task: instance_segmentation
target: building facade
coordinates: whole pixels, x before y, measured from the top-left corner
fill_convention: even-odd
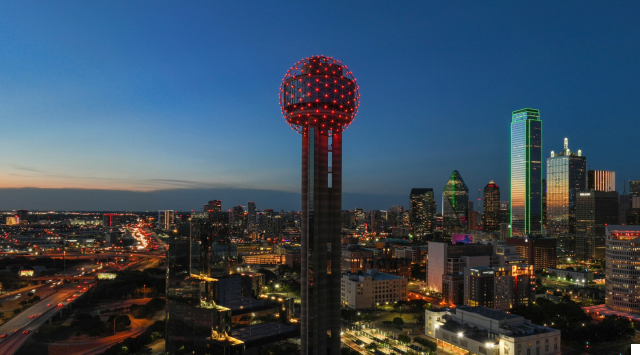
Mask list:
[[[463,275],[459,274],[448,274],[442,276],[442,290],[443,300],[446,305],[453,306],[460,305],[464,304],[464,281],[465,279]]]
[[[553,238],[530,237],[528,238],[508,238],[506,241],[508,246],[515,246],[518,254],[525,259],[526,264],[533,266],[535,271],[540,271],[547,268],[555,268],[557,264],[557,255],[556,251],[557,243],[557,239]]]
[[[434,198],[433,188],[412,188],[410,195],[410,221],[413,228],[414,235],[423,235],[432,232],[434,228],[436,211],[436,202]]]
[[[608,225],[617,225],[619,222],[619,213],[618,209],[619,205],[618,197],[618,193],[614,191],[608,192],[594,190],[586,192],[580,192],[577,197],[576,211],[577,225],[577,234],[589,236],[605,236],[605,227]]]
[[[445,186],[443,190],[442,204],[443,208],[442,212],[443,218],[443,228],[444,232],[449,234],[454,233],[463,232],[467,230],[467,222],[469,207],[469,191],[459,172],[454,170]]]
[[[483,229],[486,231],[500,231],[500,207],[501,203],[500,198],[500,189],[494,181],[490,181],[484,188],[484,210]]]
[[[640,226],[632,226],[610,225],[606,227],[606,256],[605,283],[606,295],[605,302],[608,308],[619,311],[634,313],[640,313],[640,270],[640,236]]]
[[[585,190],[586,186],[586,158],[579,149],[577,153],[569,150],[567,137],[564,141],[564,149],[558,153],[551,152],[551,157],[547,159],[546,198],[546,226],[548,234],[557,235],[572,234],[576,233],[576,198],[578,193]]]
[[[615,172],[611,171],[597,170],[589,170],[587,174],[587,190],[601,191],[605,192],[609,192],[616,191],[615,184]]]
[[[538,109],[522,109],[512,112],[511,133],[511,197],[510,201],[511,211],[511,236],[517,236],[524,234],[541,234],[543,209],[542,202],[542,123]]]
[[[535,273],[532,266],[523,264],[510,264],[512,265],[488,267],[490,266],[474,267],[467,267],[464,271],[464,304],[475,307],[478,306],[501,310],[507,310],[520,305],[529,305],[535,300]]]
[[[476,266],[494,266],[498,264],[498,258],[494,255],[493,246],[480,244],[453,245],[448,243],[434,242],[428,242],[429,249],[426,259],[426,274],[427,287],[431,290],[442,292],[443,288],[443,275],[452,274],[459,274],[463,273],[465,267]]]
[[[342,275],[341,294],[341,304],[345,307],[353,309],[359,309],[372,308],[379,305],[392,304],[401,300],[406,300],[408,280],[406,278],[380,272],[374,269],[369,269],[366,273],[348,274]]]
[[[461,306],[453,309],[440,308],[440,309],[425,310],[425,335],[436,341],[438,346],[449,352],[460,354],[507,355],[561,355],[561,332],[557,329],[536,325],[520,316],[514,315],[501,311],[480,307]]]

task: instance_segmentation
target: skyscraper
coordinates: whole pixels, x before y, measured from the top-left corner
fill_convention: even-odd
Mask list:
[[[158,213],[157,228],[163,230],[169,230],[172,225],[174,222],[174,215],[175,215],[174,211],[170,210],[160,210],[162,211],[158,211]]]
[[[587,190],[602,191],[607,192],[616,191],[615,184],[615,172],[611,171],[597,170],[589,170],[587,180]]]
[[[434,198],[433,188],[412,188],[410,195],[410,219],[414,234],[419,236],[424,235],[434,230],[434,223],[436,211],[436,202]]]
[[[209,204],[204,205],[203,210],[205,212],[220,212],[222,211],[221,206],[221,200],[213,200],[208,203]]]
[[[296,131],[302,134],[302,200],[301,235],[301,355],[316,354],[326,355],[328,350],[333,354],[339,354],[341,345],[341,303],[341,265],[342,133],[354,119],[359,106],[359,92],[353,73],[337,60],[323,56],[315,56],[298,61],[287,73],[281,86],[280,95],[281,110],[288,124]],[[331,271],[326,270],[330,262]]]
[[[629,189],[630,187],[629,193],[631,196],[636,195],[636,196],[640,196],[640,180],[630,180],[629,183]]]
[[[484,231],[498,231],[500,228],[500,190],[497,184],[492,180],[485,186],[484,191]]]
[[[625,312],[636,313],[640,313],[640,279],[637,275],[637,263],[640,258],[640,248],[638,248],[640,241],[640,227],[634,226],[610,225],[606,227],[606,238],[605,257],[606,263],[605,276],[606,280],[605,284],[607,297],[605,302],[608,308]]]
[[[511,134],[511,235],[528,234],[542,234],[542,163],[542,123],[539,110],[526,108],[512,112]]]
[[[443,230],[447,233],[453,233],[466,231],[467,223],[469,200],[469,191],[464,181],[458,171],[454,170],[443,190]]]
[[[617,225],[619,222],[619,201],[618,193],[614,191],[607,192],[601,191],[589,191],[587,192],[580,192],[577,197],[576,209],[577,227],[577,233],[581,235],[596,236],[600,237],[605,235],[605,227],[608,225]]]
[[[576,232],[576,194],[585,190],[586,184],[586,157],[582,156],[581,149],[576,153],[569,150],[567,138],[564,138],[564,149],[556,154],[552,151],[550,156],[547,160],[547,177],[546,181],[547,193],[547,233],[556,235]]]
[[[248,211],[248,217],[247,217],[249,226],[250,225],[254,225],[256,222],[256,206],[254,202],[249,200],[247,209]]]

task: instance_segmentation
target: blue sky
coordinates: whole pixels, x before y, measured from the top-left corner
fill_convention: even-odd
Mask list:
[[[562,148],[562,139],[568,136],[571,150],[582,149],[590,168],[615,170],[620,187],[623,179],[640,179],[640,146],[637,141],[640,106],[640,30],[638,2],[464,2],[431,3],[420,2],[326,2],[321,3],[174,1],[23,2],[0,3],[0,148],[4,153],[0,187],[78,188],[147,191],[174,189],[258,189],[299,192],[301,138],[286,125],[278,105],[279,84],[292,63],[318,53],[338,58],[352,70],[360,85],[361,105],[355,121],[344,134],[344,192],[380,197],[387,204],[389,195],[406,196],[396,202],[406,206],[411,187],[433,187],[439,195],[452,170],[459,170],[473,196],[493,178],[503,190],[503,200],[508,200],[510,112],[525,107],[539,108],[544,125],[544,157]],[[278,198],[260,204],[279,210]],[[387,208],[368,199],[366,208]],[[217,196],[205,196],[193,208]],[[229,206],[247,202],[230,200]]]

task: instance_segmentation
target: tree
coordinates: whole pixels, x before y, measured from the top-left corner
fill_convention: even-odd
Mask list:
[[[404,322],[402,318],[400,317],[395,317],[392,322],[395,326],[399,328],[403,326],[404,324]]]
[[[372,352],[375,352],[377,350],[378,346],[373,342],[368,344],[364,347],[368,350]]]
[[[37,295],[35,297],[34,296],[32,300],[35,304],[35,302],[39,302],[41,299],[41,297]]]
[[[425,338],[420,337],[416,337],[412,340],[415,342],[424,346],[431,352],[435,352],[437,349],[437,344]]]
[[[24,306],[28,304],[28,301],[24,300],[22,300],[19,304],[19,305]]]
[[[407,335],[401,334],[397,336],[397,341],[404,344],[409,344],[411,342],[411,338]]]
[[[415,317],[413,318],[416,319],[416,323],[420,325],[424,325],[425,323],[425,317],[424,313],[413,316]]]
[[[17,309],[14,309],[13,313],[16,314],[20,313],[21,311],[21,309],[19,308],[15,308]]]
[[[273,272],[269,270],[264,268],[260,268],[259,270],[258,268],[258,273],[260,273],[264,275],[265,277],[265,282],[268,283],[269,283],[276,280],[277,279],[277,275]]]
[[[127,327],[131,325],[131,321],[128,315],[120,315],[113,318],[109,317],[110,321],[113,322],[114,320],[115,318],[115,322],[116,330],[123,330]]]

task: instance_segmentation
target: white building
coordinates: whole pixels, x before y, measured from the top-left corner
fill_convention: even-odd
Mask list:
[[[592,272],[579,271],[562,269],[550,268],[546,268],[545,271],[550,274],[552,278],[556,277],[567,280],[572,280],[573,282],[586,285],[589,282],[593,281],[594,277],[594,273]]]
[[[460,306],[452,309],[439,309],[425,310],[425,334],[435,340],[439,347],[456,352],[461,350],[472,355],[561,355],[561,332],[556,329],[536,325],[521,317],[504,312],[481,307]]]
[[[356,274],[343,274],[341,282],[341,302],[343,306],[355,309],[371,308],[377,305],[394,303],[401,300],[406,300],[407,296],[407,286],[408,282],[406,278],[379,272],[374,269],[370,269],[366,273]]]

